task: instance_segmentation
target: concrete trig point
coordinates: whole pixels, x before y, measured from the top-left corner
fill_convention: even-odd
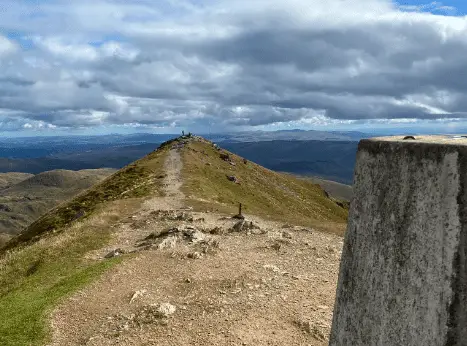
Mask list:
[[[354,199],[351,204],[348,225],[342,257],[330,345],[349,346],[363,345],[368,346],[428,346],[467,345],[467,138],[431,136],[407,140],[402,137],[379,138],[361,141],[358,150],[354,181]]]

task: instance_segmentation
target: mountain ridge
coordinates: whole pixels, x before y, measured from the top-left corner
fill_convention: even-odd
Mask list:
[[[283,344],[320,340],[316,345],[324,345],[331,318],[315,316],[316,331],[308,335],[301,330],[306,320],[299,316],[291,320],[289,314],[299,308],[298,302],[285,310],[271,299],[279,292],[295,301],[303,294],[311,297],[314,289],[298,279],[313,267],[313,275],[326,278],[324,298],[313,298],[313,304],[326,305],[326,315],[332,311],[333,287],[337,273],[340,238],[348,211],[336,200],[328,197],[317,184],[271,171],[224,150],[201,137],[181,137],[167,142],[145,157],[127,166],[86,191],[50,211],[9,242],[0,252],[0,345],[28,344],[77,345],[86,340],[89,345],[112,345],[118,342],[134,344],[138,340],[157,340],[162,343],[170,343],[171,334],[165,326],[170,323],[180,334],[177,344],[229,344],[233,339],[217,340],[216,336],[227,328],[226,316],[236,319],[243,316],[252,323],[258,323],[256,312],[269,316],[274,324],[285,324],[283,332],[276,336]],[[220,300],[212,301],[212,297],[221,295],[240,308],[237,313]],[[155,310],[164,307],[176,312],[178,317],[174,319]],[[261,294],[250,299],[245,285],[250,285]],[[204,316],[211,318],[206,321],[189,325],[195,316]],[[211,335],[200,333],[210,323],[216,331]],[[241,218],[232,218],[238,211],[238,203],[245,204]],[[256,336],[245,336],[237,335],[252,344]],[[276,276],[276,289],[270,283],[270,275]],[[331,265],[318,265],[325,258]],[[272,324],[264,338],[275,328]],[[73,295],[79,289],[82,295]],[[62,298],[72,294],[70,300]],[[154,300],[160,302],[155,309]],[[208,306],[218,311],[218,316]],[[279,267],[285,268],[284,275]]]

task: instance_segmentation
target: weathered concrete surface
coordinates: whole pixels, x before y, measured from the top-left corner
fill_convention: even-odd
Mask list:
[[[401,138],[381,138],[360,141],[354,180],[354,198],[351,204],[349,219],[340,271],[330,345],[377,345],[392,346],[467,345],[467,138],[425,137],[402,142]]]

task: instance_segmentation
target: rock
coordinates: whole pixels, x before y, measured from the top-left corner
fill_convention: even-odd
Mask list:
[[[163,303],[159,305],[158,312],[166,318],[172,315],[176,312],[176,307],[173,305],[169,303]]]
[[[135,292],[132,296],[129,303],[131,304],[132,303],[137,299],[142,296],[148,291],[144,290],[137,290],[139,291],[135,291]]]
[[[178,240],[176,236],[170,236],[165,239],[158,245],[158,249],[162,250],[163,249],[171,249],[175,248],[176,245]]]
[[[241,220],[236,223],[235,224],[232,228],[233,231],[237,232],[241,232],[244,228],[245,224],[245,220]]]
[[[321,341],[325,341],[326,339],[325,333],[316,325],[309,321],[298,321],[297,324],[302,330],[309,334],[314,338],[317,340]]]
[[[188,258],[195,259],[199,259],[203,257],[203,254],[198,252],[192,252],[194,253],[190,253],[186,256],[188,256]]]
[[[229,154],[227,154],[221,153],[220,156],[221,159],[227,162],[231,162],[231,159]]]
[[[223,229],[220,227],[217,226],[212,229],[208,231],[210,232],[208,233],[216,235],[221,234],[223,233]]]
[[[104,258],[108,259],[120,256],[125,253],[123,249],[118,248],[118,249],[113,250],[104,256]]]
[[[283,238],[290,239],[294,238],[293,237],[291,233],[286,231],[283,231],[281,234]]]
[[[85,216],[86,214],[87,213],[83,210],[80,210],[80,211],[76,213],[72,220],[75,221]]]
[[[9,212],[13,211],[12,210],[8,205],[4,204],[0,204],[0,211]]]
[[[265,265],[262,267],[268,270],[270,270],[276,273],[280,273],[280,269],[276,266],[274,265]]]
[[[227,179],[232,182],[237,183],[239,183],[238,179],[234,176],[227,176]]]
[[[282,244],[278,242],[274,242],[271,246],[271,248],[277,251],[280,251],[282,245],[280,245]]]
[[[206,237],[205,234],[192,227],[187,227],[187,228],[183,233],[184,236],[192,243],[198,243],[204,241]]]
[[[236,232],[247,231],[256,229],[260,229],[261,228],[252,222],[253,221],[239,220],[231,229],[231,231]]]

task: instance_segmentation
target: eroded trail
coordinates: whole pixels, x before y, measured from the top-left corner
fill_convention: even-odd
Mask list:
[[[143,211],[164,210],[168,210],[181,208],[185,196],[181,191],[182,182],[181,173],[183,166],[179,150],[174,148],[169,151],[164,167],[165,175],[163,182],[163,189],[166,197],[155,197],[145,202],[143,206]]]
[[[180,175],[182,163],[178,149],[171,149],[166,161],[165,196],[148,200],[138,213],[116,225],[115,237],[109,246],[88,256],[94,260],[105,260],[104,255],[116,248],[122,249],[127,257],[123,262],[106,273],[96,282],[73,295],[52,313],[53,345],[309,345],[326,345],[330,326],[342,240],[340,237],[254,218],[239,226],[238,221],[227,216],[213,213],[195,213],[183,208],[182,180]]]

